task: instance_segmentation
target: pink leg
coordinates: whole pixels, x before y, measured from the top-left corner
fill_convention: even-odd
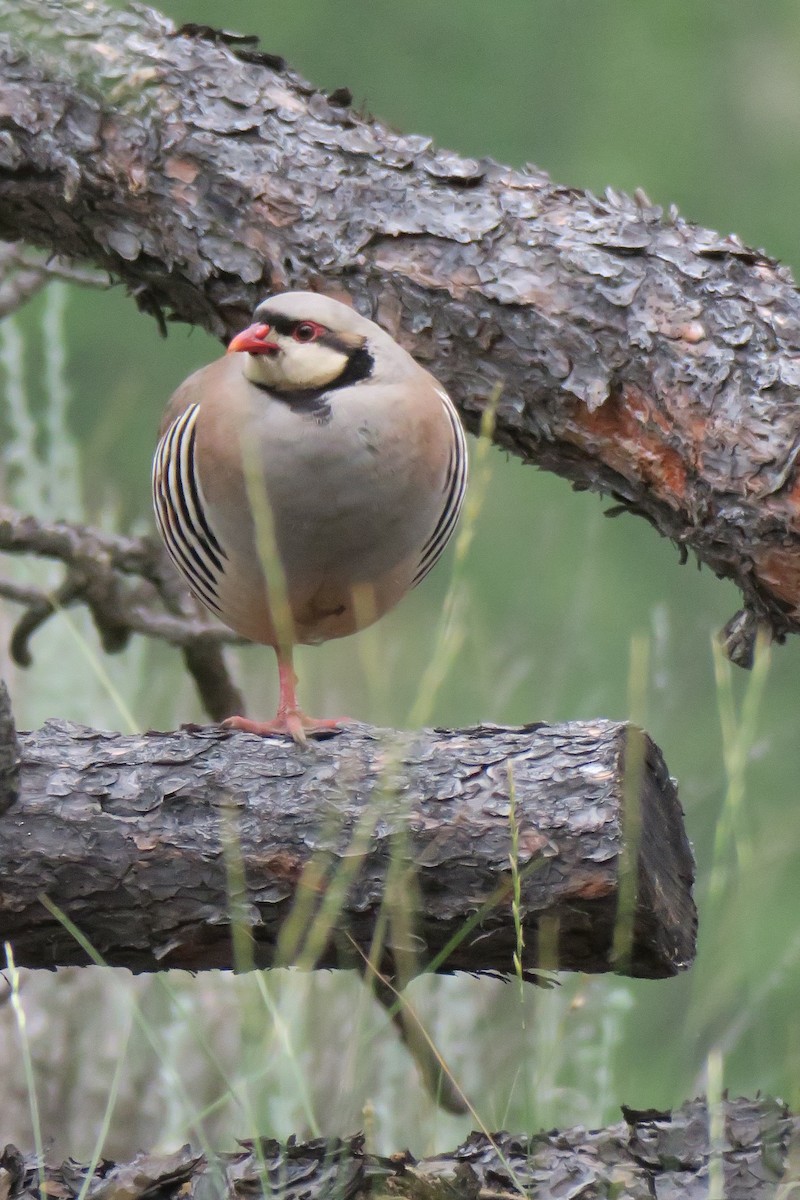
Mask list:
[[[297,679],[293,669],[291,653],[284,655],[277,651],[279,679],[279,702],[276,716],[272,721],[260,722],[239,716],[233,716],[222,722],[223,727],[251,733],[261,736],[289,736],[297,743],[304,746],[307,742],[306,735],[335,730],[347,722],[349,718],[327,719],[315,719],[306,716],[299,707],[296,695]]]

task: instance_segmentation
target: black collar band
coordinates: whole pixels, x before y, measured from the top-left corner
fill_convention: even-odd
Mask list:
[[[279,389],[269,385],[250,380],[258,388],[296,409],[311,412],[317,412],[328,407],[326,401],[331,392],[369,378],[374,366],[374,358],[364,346],[350,353],[346,364],[340,375],[329,383],[319,388],[297,389]]]

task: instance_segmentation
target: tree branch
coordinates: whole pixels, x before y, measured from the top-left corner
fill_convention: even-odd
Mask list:
[[[145,9],[119,11],[71,0],[0,0],[0,199],[0,235],[39,244],[77,261],[96,264],[127,284],[143,310],[202,325],[223,338],[240,325],[267,291],[312,286],[347,290],[448,384],[472,429],[498,381],[503,388],[494,438],[511,452],[570,478],[577,487],[607,492],[742,589],[746,609],[726,629],[726,647],[737,662],[748,663],[759,622],[780,639],[800,629],[800,405],[800,301],[789,271],[738,241],[692,225],[648,202],[609,191],[603,198],[555,185],[537,169],[518,171],[436,150],[427,138],[399,135],[349,109],[343,90],[328,99],[270,55],[195,25],[178,32],[166,18]]]
[[[665,978],[688,966],[694,955],[696,915],[691,896],[693,865],[677,795],[659,752],[646,736],[623,724],[600,722],[510,729],[491,727],[403,736],[356,725],[303,751],[285,740],[267,740],[211,729],[123,738],[56,721],[21,737],[21,796],[3,820],[0,841],[0,941],[9,939],[20,966],[48,967],[89,962],[86,952],[42,903],[42,893],[71,919],[105,962],[134,970],[231,968],[233,926],[246,928],[253,966],[295,961],[307,966],[364,968],[362,955],[401,985],[424,968],[512,973],[517,942],[512,905],[510,795],[515,797],[524,973],[543,967]],[[389,922],[376,958],[375,932]]]
[[[170,1200],[186,1195],[212,1194],[220,1200],[235,1200],[244,1195],[279,1196],[284,1200],[351,1200],[369,1196],[416,1200],[510,1200],[514,1198],[616,1196],[645,1200],[655,1196],[679,1196],[686,1200],[706,1200],[716,1166],[720,1196],[769,1200],[798,1179],[797,1145],[800,1123],[782,1104],[768,1099],[739,1099],[722,1104],[723,1130],[719,1145],[711,1146],[710,1114],[704,1100],[694,1100],[671,1112],[624,1110],[625,1120],[604,1129],[587,1131],[584,1127],[527,1135],[473,1133],[454,1151],[419,1160],[407,1152],[384,1157],[366,1152],[364,1137],[282,1143],[270,1138],[242,1142],[236,1151],[208,1158],[186,1146],[172,1155],[139,1154],[131,1163],[101,1162],[87,1191],[94,1196],[158,1197]],[[11,1200],[35,1193],[39,1186],[39,1169],[34,1154],[24,1155],[9,1145],[0,1158],[0,1187]],[[74,1200],[84,1186],[88,1168],[71,1159],[58,1166],[46,1166],[48,1193]]]

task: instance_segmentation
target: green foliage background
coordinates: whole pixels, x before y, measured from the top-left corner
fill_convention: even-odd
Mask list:
[[[678,782],[698,860],[699,954],[694,970],[674,981],[567,980],[559,992],[526,1000],[524,1028],[515,988],[464,980],[421,986],[419,1002],[487,1123],[514,1127],[615,1119],[619,1105],[669,1106],[708,1086],[752,1095],[760,1088],[800,1105],[800,948],[798,644],[776,648],[751,729],[736,727],[724,750],[719,708],[739,703],[752,685],[745,673],[715,678],[711,636],[739,606],[735,589],[688,565],[642,521],[604,519],[604,502],[493,452],[491,482],[468,565],[464,648],[434,706],[433,723],[508,722],[637,715],[659,743]],[[173,18],[252,32],[320,87],[350,86],[356,102],[403,131],[425,133],[458,152],[545,167],[557,181],[591,189],[643,187],[658,204],[676,203],[687,218],[742,237],[797,268],[800,113],[800,21],[795,0],[650,4],[621,0],[298,0],[163,0],[162,9]],[[64,314],[68,429],[76,442],[69,468],[78,506],[87,518],[125,528],[149,525],[148,467],[161,410],[174,385],[220,351],[207,335],[175,325],[165,342],[119,288],[109,294],[69,291]],[[310,712],[345,712],[378,723],[405,726],[431,648],[448,574],[444,566],[392,616],[360,638],[300,655],[301,694]],[[40,635],[38,663],[24,676],[8,667],[22,725],[56,715],[125,727],[83,653],[75,655],[69,681],[53,669],[71,635],[55,627]],[[107,668],[141,728],[200,718],[175,654],[140,645]],[[386,1148],[443,1149],[472,1123],[428,1122],[412,1072],[396,1078],[375,1138]],[[18,322],[24,338],[23,378],[40,435],[32,443],[34,456],[48,462],[41,364],[54,302],[40,296]],[[238,656],[252,710],[267,713],[275,701],[274,665],[268,650],[250,649]],[[310,994],[325,1062],[338,1035],[325,1026],[325,991]],[[324,1126],[342,1133],[343,1115],[323,1089]],[[16,502],[22,503],[25,487],[12,463],[5,475]],[[378,1071],[355,1108],[387,1084]],[[291,1114],[268,1127],[263,1132],[290,1133]],[[9,1032],[0,1055],[15,1055]],[[117,1153],[128,1145],[118,1128]]]

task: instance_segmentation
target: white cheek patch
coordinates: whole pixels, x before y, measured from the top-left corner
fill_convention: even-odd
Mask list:
[[[253,382],[280,390],[296,390],[324,388],[334,382],[347,367],[348,357],[338,350],[319,342],[301,344],[288,340],[280,339],[281,352],[274,357],[264,355],[249,356],[244,368],[245,376]]]
[[[285,353],[283,364],[285,376],[288,385],[300,388],[317,388],[326,386],[338,378],[347,365],[347,357],[340,351],[318,342],[303,345],[297,344]]]

